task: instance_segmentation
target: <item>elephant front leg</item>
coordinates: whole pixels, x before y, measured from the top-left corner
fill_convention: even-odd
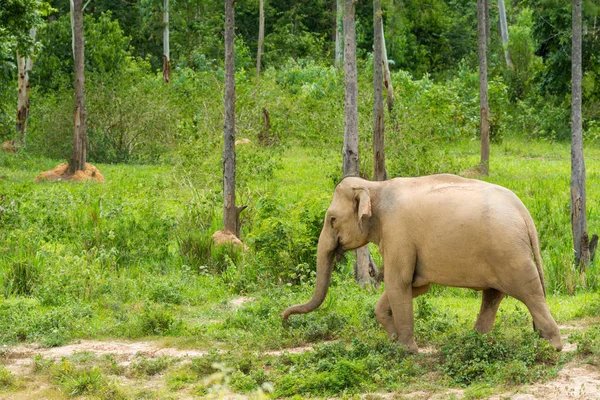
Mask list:
[[[375,313],[377,321],[379,322],[387,333],[390,340],[396,340],[398,335],[396,331],[395,324],[391,307],[386,292],[384,292],[378,302],[375,308]],[[427,292],[430,286],[430,284],[418,287],[412,287],[412,297],[414,298],[419,296]]]
[[[385,275],[386,292],[388,297],[397,335],[397,340],[403,345],[407,347],[408,351],[414,353],[418,352],[418,348],[414,338],[414,325],[412,281],[412,276],[414,268],[414,262],[403,263],[401,265],[412,267],[404,270],[400,269],[399,274],[395,271],[389,273]]]

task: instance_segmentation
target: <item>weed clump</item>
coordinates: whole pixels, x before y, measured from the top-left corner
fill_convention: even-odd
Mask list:
[[[3,390],[11,389],[15,384],[15,379],[11,372],[3,366],[0,366],[0,389]]]
[[[540,338],[536,332],[518,333],[510,334],[503,330],[496,328],[490,333],[483,335],[473,331],[453,335],[442,349],[442,362],[441,369],[456,383],[465,386],[480,382],[496,384],[525,384],[546,376],[559,364],[561,357],[546,341]]]
[[[165,370],[173,363],[173,359],[165,356],[154,359],[150,359],[145,357],[146,356],[141,356],[132,362],[129,369],[129,374],[134,377],[138,378],[148,376],[153,376],[158,374]]]
[[[576,344],[577,346],[576,354],[588,358],[595,363],[600,362],[600,326],[594,326],[584,332],[574,332],[569,337],[569,341]]]

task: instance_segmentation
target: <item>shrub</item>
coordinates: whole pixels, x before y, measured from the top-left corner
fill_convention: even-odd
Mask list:
[[[138,378],[146,376],[153,376],[159,374],[165,370],[173,363],[173,359],[165,356],[152,359],[146,358],[144,355],[135,359],[131,364],[129,368],[129,374],[134,377]]]
[[[556,366],[560,359],[560,355],[544,340],[540,338],[536,332],[509,335],[496,327],[490,334],[482,335],[474,331],[454,335],[442,349],[443,359],[441,369],[453,379],[456,383],[467,386],[477,382],[519,384],[531,382],[545,376],[552,370],[548,367]]]
[[[12,388],[15,384],[15,379],[11,372],[4,366],[2,366],[4,365],[0,366],[0,389],[6,390]]]
[[[173,314],[168,308],[156,306],[152,303],[146,303],[142,309],[139,317],[140,331],[141,335],[161,335],[166,334],[177,327],[177,322]]]

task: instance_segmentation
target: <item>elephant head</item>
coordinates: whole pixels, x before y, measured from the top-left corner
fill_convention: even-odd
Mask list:
[[[366,186],[369,182],[361,179],[349,177],[345,179],[337,185],[330,205],[327,210],[318,243],[317,254],[317,270],[315,291],[311,299],[306,303],[290,307],[283,312],[282,316],[285,320],[292,314],[301,314],[313,311],[320,306],[326,297],[336,256],[339,260],[345,251],[352,250],[365,245],[369,242],[369,233],[372,223],[371,189]]]

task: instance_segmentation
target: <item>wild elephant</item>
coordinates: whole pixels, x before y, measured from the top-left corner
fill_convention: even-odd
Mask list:
[[[414,338],[413,298],[427,292],[431,284],[469,288],[483,291],[482,302],[475,328],[479,333],[487,333],[492,329],[500,302],[506,294],[522,301],[530,311],[536,328],[559,352],[562,348],[559,329],[547,306],[538,236],[533,220],[523,203],[513,192],[501,186],[448,174],[413,178],[398,178],[381,182],[372,182],[356,177],[345,178],[335,189],[332,201],[327,211],[318,244],[316,288],[312,298],[307,303],[288,307],[281,316],[286,320],[290,315],[311,312],[320,306],[327,294],[335,257],[371,242],[379,245],[385,266],[385,290],[375,309],[376,317],[391,338],[397,340],[413,352],[418,351]]]

